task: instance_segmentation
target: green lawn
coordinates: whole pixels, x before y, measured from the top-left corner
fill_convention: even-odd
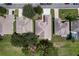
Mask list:
[[[78,10],[76,9],[59,9],[59,16],[63,21],[67,15],[78,16]]]
[[[63,56],[61,55],[68,56],[75,56],[79,55],[79,41],[75,41],[75,42],[64,40],[66,39],[59,36],[54,36],[52,40],[52,41],[54,44],[54,46],[58,48],[58,55]]]
[[[70,55],[75,56],[79,55],[79,42],[74,42],[76,43],[70,42],[64,42],[65,45],[60,48],[59,49],[59,55]]]
[[[0,56],[15,56],[24,55],[21,50],[22,49],[18,47],[18,48],[11,45],[10,41],[11,37],[11,35],[6,35],[4,36],[2,41],[0,41]]]

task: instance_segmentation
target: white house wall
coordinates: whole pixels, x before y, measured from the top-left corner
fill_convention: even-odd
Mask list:
[[[54,15],[55,19],[59,18],[59,9],[54,9],[54,13],[55,17]]]
[[[9,9],[9,15],[12,15],[12,11],[15,11],[15,9]]]
[[[23,10],[22,9],[18,9],[19,13],[19,17],[22,17],[22,14]]]

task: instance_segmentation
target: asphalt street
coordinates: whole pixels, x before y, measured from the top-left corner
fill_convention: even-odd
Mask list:
[[[75,5],[72,3],[68,4],[62,3],[55,3],[47,5],[46,4],[44,5],[40,5],[40,3],[36,4],[38,3],[35,3],[31,5],[35,7],[39,5],[44,8],[52,8],[50,9],[58,8],[62,9],[63,8],[79,8],[79,4]],[[22,7],[26,4],[22,3],[19,3],[10,5],[0,4],[0,6],[2,6],[9,9],[18,8],[24,8]]]

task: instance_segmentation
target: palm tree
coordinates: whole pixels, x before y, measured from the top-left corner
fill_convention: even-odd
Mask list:
[[[72,38],[71,29],[71,25],[72,21],[76,20],[76,16],[67,15],[65,18],[67,22],[68,20],[69,24],[69,35],[68,39],[71,39]]]

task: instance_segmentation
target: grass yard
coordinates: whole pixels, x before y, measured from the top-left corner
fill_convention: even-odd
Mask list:
[[[24,55],[21,50],[21,48],[19,48],[12,46],[10,42],[11,36],[12,35],[6,35],[4,36],[2,41],[0,41],[0,56],[20,56]]]
[[[75,43],[71,42],[64,42],[64,47],[63,45],[60,49],[59,47],[59,55],[64,55],[67,56],[65,55],[71,56],[75,56],[79,55],[79,42],[73,42]]]
[[[58,55],[63,56],[63,55],[66,56],[75,56],[79,55],[79,41],[75,41],[75,42],[64,40],[66,39],[59,36],[54,36],[52,40],[52,41],[54,45],[54,46],[58,48]]]
[[[59,17],[63,20],[65,20],[65,18],[67,15],[78,16],[78,10],[76,9],[59,9]]]

